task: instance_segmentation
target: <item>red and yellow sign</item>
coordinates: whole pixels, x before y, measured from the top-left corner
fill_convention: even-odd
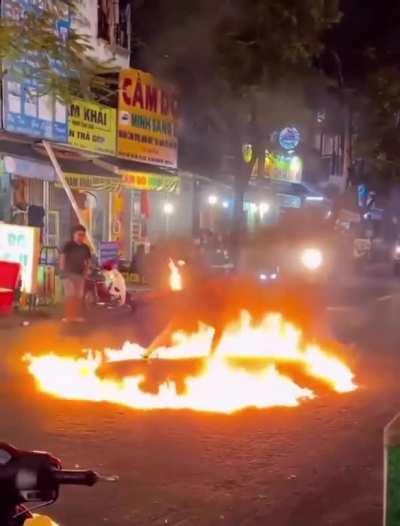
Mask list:
[[[172,192],[179,192],[180,180],[178,176],[169,176],[147,173],[125,171],[121,170],[122,181],[124,185],[129,188],[138,190]]]
[[[119,155],[141,162],[171,168],[177,168],[177,125],[178,99],[173,90],[162,84],[150,74],[134,69],[127,69],[120,72],[119,101],[118,134],[117,147]]]

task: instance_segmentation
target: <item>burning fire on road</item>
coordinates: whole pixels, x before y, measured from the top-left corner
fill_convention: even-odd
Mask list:
[[[182,278],[181,274],[178,267],[172,259],[170,259],[169,262],[169,269],[170,273],[169,282],[170,289],[173,291],[180,291],[183,289]]]
[[[126,343],[121,350],[89,351],[77,358],[65,357],[53,353],[37,356],[25,355],[29,371],[34,377],[38,387],[43,392],[64,399],[114,403],[141,410],[162,409],[186,409],[229,414],[250,407],[262,409],[278,406],[296,407],[301,401],[314,398],[319,390],[314,386],[323,386],[338,393],[346,393],[356,389],[353,372],[341,359],[314,343],[307,342],[299,329],[278,313],[269,313],[256,322],[248,311],[243,311],[238,319],[226,325],[216,340],[214,327],[200,323],[197,332],[191,333],[176,331],[171,335],[169,344],[156,347],[151,352],[136,344]],[[148,380],[154,369],[163,370],[155,389],[147,389]],[[103,370],[117,369],[122,365],[131,364],[127,370],[123,367],[120,376],[103,374]],[[194,367],[185,368],[178,379],[174,375],[182,364],[194,363]]]

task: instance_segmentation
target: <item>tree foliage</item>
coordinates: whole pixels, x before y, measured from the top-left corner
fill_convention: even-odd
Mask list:
[[[241,214],[243,197],[257,153],[263,154],[273,132],[285,125],[296,123],[306,112],[304,89],[310,79],[313,60],[321,51],[324,32],[339,19],[338,0],[226,0],[219,2],[212,0],[176,0],[172,3],[167,0],[146,0],[137,13],[139,32],[146,35],[139,46],[143,66],[161,74],[179,85],[184,110],[188,111],[182,136],[192,133],[186,121],[191,121],[197,136],[202,129],[204,142],[213,137],[210,148],[217,147],[221,157],[227,154],[233,160],[231,164],[236,183],[236,216]],[[254,145],[255,156],[249,165],[242,160],[242,145],[249,142]],[[152,20],[157,20],[157,27],[152,27]]]
[[[343,67],[345,87],[352,93],[350,100],[353,106],[355,139],[354,146],[354,158],[370,162],[375,170],[393,173],[392,167],[400,164],[400,142],[399,138],[400,114],[400,71],[398,66],[400,57],[400,47],[398,37],[398,27],[400,23],[400,3],[396,0],[386,0],[384,5],[378,0],[371,0],[361,3],[356,0],[343,0],[344,17],[332,33],[329,44],[336,49],[340,56]]]
[[[23,10],[18,0],[8,0],[7,5],[7,10],[3,10],[4,15],[0,19],[0,56],[3,66],[3,74],[9,73],[18,80],[23,78],[35,81],[37,94],[54,93],[57,97],[65,101],[76,95],[88,96],[92,88],[104,87],[104,81],[101,75],[110,71],[110,64],[100,64],[91,54],[92,49],[87,36],[77,31],[75,23],[69,27],[67,40],[61,38],[57,28],[59,21],[70,17],[75,20],[79,18],[79,3],[72,0],[50,0],[44,9],[33,8],[29,10]]]

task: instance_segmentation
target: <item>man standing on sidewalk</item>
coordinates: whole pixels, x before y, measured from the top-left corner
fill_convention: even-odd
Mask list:
[[[65,298],[65,317],[62,321],[72,321],[79,322],[84,321],[81,316],[81,312],[83,299],[85,278],[89,268],[91,256],[90,250],[85,242],[86,234],[86,229],[81,224],[73,228],[71,234],[72,239],[65,245],[60,258],[60,270],[62,274]]]

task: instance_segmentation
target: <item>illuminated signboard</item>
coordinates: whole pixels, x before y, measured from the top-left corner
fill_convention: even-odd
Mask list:
[[[127,69],[120,72],[118,132],[117,147],[119,155],[140,162],[176,169],[177,165],[178,145],[177,131],[178,121],[178,99],[173,87],[166,86],[150,74],[136,69]]]
[[[294,150],[299,145],[300,141],[300,132],[296,128],[292,127],[289,127],[282,129],[279,135],[279,145],[286,150]]]
[[[40,254],[40,229],[32,227],[15,225],[0,223],[0,260],[1,260],[21,263],[22,277],[22,292],[30,294],[36,293],[38,284],[38,266]]]

